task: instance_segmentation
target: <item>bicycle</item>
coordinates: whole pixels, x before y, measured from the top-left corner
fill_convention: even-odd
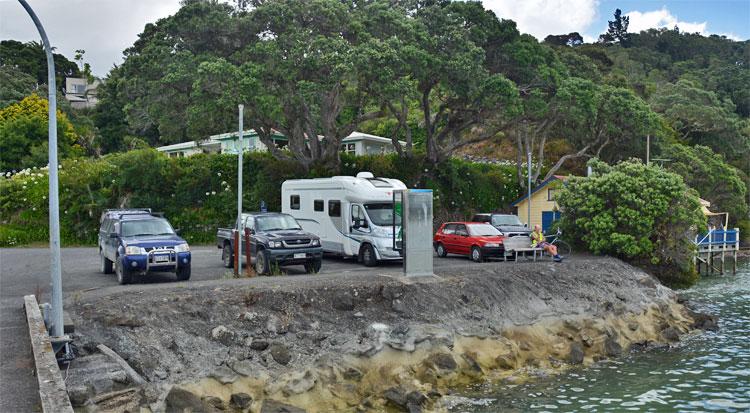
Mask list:
[[[545,236],[545,239],[552,237],[554,238],[550,241],[548,243],[556,246],[558,250],[558,254],[565,256],[570,255],[572,250],[569,244],[561,239],[562,234],[562,230],[558,227],[555,235]]]

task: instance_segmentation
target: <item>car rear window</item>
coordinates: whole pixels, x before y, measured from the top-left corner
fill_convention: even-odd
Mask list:
[[[494,236],[502,234],[495,227],[489,224],[481,224],[476,224],[467,225],[469,234],[473,236]]]
[[[455,233],[456,225],[454,224],[446,224],[443,228],[443,234],[447,234],[448,235],[453,234]]]

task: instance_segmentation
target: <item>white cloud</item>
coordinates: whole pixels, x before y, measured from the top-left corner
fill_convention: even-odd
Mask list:
[[[687,22],[681,21],[669,11],[666,7],[662,7],[662,9],[653,11],[642,12],[638,11],[632,11],[625,14],[629,17],[629,23],[628,32],[637,33],[652,28],[661,28],[665,27],[671,29],[677,26],[681,32],[707,34],[707,22]]]
[[[482,0],[484,7],[491,10],[500,18],[515,20],[521,33],[528,33],[540,40],[550,34],[564,34],[575,32],[584,33],[596,18],[599,0],[578,0],[574,1],[566,0]]]
[[[76,49],[87,50],[83,60],[89,62],[95,75],[104,76],[114,64],[121,63],[123,50],[131,46],[146,24],[175,13],[179,8],[179,0],[28,0],[44,26],[52,46],[57,48],[57,52],[72,60]],[[39,36],[30,18],[17,1],[0,0],[0,39],[12,39],[22,41],[41,41]]]

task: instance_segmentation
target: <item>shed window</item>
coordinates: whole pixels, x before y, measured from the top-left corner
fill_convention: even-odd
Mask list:
[[[557,188],[552,188],[547,190],[548,196],[548,201],[554,201],[557,191]]]
[[[340,217],[341,215],[341,202],[338,200],[329,200],[328,203],[328,215],[332,217]]]
[[[300,208],[300,196],[298,195],[291,195],[290,198],[290,208],[295,210],[299,210]]]
[[[324,201],[322,200],[314,200],[314,211],[319,212],[325,211],[324,210]]]

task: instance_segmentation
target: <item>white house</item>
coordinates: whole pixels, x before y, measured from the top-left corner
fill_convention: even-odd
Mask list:
[[[64,93],[65,99],[69,101],[72,107],[77,109],[92,108],[98,104],[97,89],[102,82],[100,80],[96,79],[90,84],[86,78],[65,78],[65,88]]]
[[[183,157],[201,153],[237,153],[238,147],[238,131],[209,136],[206,140],[185,142],[156,148],[158,151],[166,153],[171,157]],[[391,153],[395,151],[391,139],[359,132],[354,132],[342,140],[341,152],[357,155],[367,155]],[[253,129],[243,131],[243,146],[245,151],[267,151],[267,147],[260,139],[258,135]],[[287,145],[288,139],[280,133],[273,133],[272,138],[277,147],[283,148]],[[401,146],[405,146],[405,142],[400,141]]]

